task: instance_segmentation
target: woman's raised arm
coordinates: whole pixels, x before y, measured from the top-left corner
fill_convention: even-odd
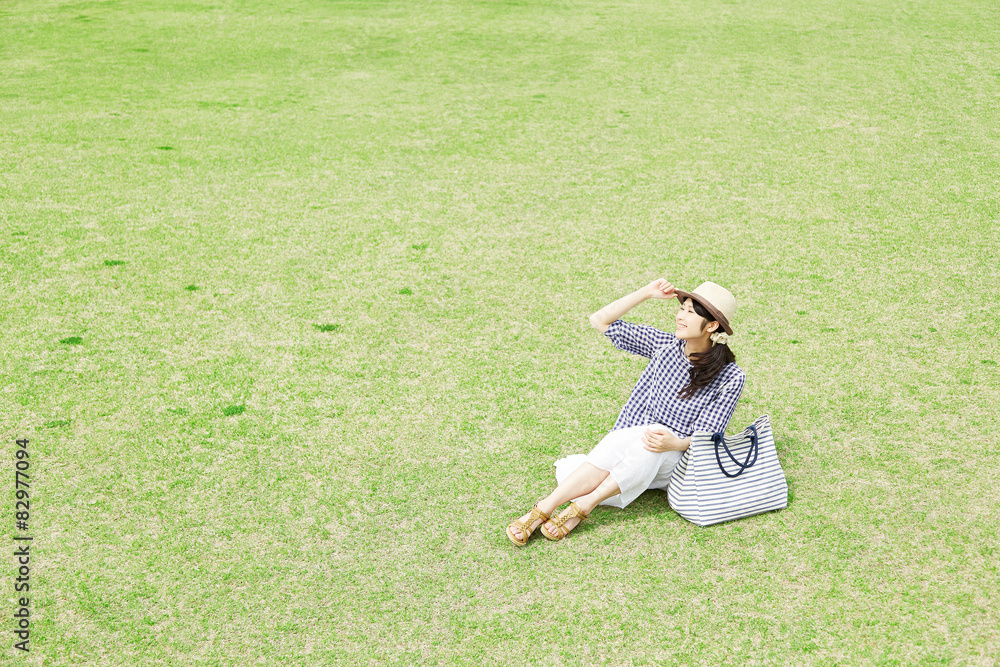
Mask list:
[[[675,298],[675,287],[664,279],[657,279],[646,286],[609,304],[588,317],[590,324],[602,333],[606,331],[611,323],[620,318],[635,306],[650,298],[666,299]]]

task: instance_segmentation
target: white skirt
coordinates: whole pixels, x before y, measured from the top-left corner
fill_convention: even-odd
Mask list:
[[[608,471],[617,483],[621,493],[604,500],[599,504],[623,508],[632,502],[646,489],[666,489],[674,469],[684,452],[674,451],[655,453],[645,449],[641,439],[646,430],[655,426],[667,427],[657,424],[642,424],[609,432],[587,455],[580,454],[567,456],[555,462],[557,483],[561,483],[583,463],[589,463],[600,469]]]

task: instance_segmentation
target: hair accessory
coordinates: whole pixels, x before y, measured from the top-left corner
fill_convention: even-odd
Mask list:
[[[730,337],[728,333],[722,332],[713,333],[710,337],[710,339],[714,344],[718,344],[727,345]]]

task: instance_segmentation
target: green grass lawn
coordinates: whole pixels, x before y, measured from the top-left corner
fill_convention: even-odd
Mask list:
[[[998,455],[1000,231],[1000,8],[992,1],[721,0],[656,2],[101,1],[0,3],[0,296],[6,552],[14,551],[14,439],[31,438],[32,652],[13,649],[14,559],[1,570],[2,664],[56,665],[598,665],[825,665],[996,664],[1000,659],[1000,459]],[[586,323],[588,314],[660,276],[687,290],[709,279],[731,288],[739,303],[732,346],[748,380],[730,432],[768,412],[791,491],[787,510],[706,528],[687,523],[653,490],[624,510],[601,507],[563,542],[512,547],[502,531],[554,486],[554,459],[590,450],[612,426],[646,360],[621,353]],[[641,304],[625,318],[671,329],[673,305]]]

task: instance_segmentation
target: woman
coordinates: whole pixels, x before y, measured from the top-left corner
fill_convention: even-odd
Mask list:
[[[693,432],[724,432],[742,392],[746,378],[728,345],[736,303],[729,290],[707,281],[690,293],[678,290],[666,280],[659,279],[590,315],[590,324],[606,335],[619,350],[651,358],[611,431],[588,455],[571,456],[556,462],[558,487],[525,515],[511,522],[505,533],[514,544],[522,547],[537,527],[549,540],[562,539],[600,503],[624,508],[648,488],[666,489],[671,473],[691,441]],[[647,325],[634,324],[619,319],[636,305],[650,298],[669,299],[677,296],[682,304],[676,316],[676,332],[672,334]],[[554,510],[569,500],[575,501],[555,518],[549,518]]]

